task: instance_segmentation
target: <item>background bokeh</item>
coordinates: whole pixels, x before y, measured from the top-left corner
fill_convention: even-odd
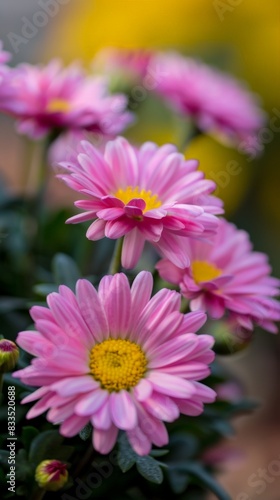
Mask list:
[[[15,48],[12,43],[11,32],[21,37],[23,25],[41,10],[44,0],[7,0],[0,3],[0,37],[4,43],[4,48],[13,54],[13,63],[28,61],[35,63],[59,56],[66,62],[81,58],[89,66],[95,53],[105,47],[176,49],[188,55],[195,56],[224,70],[247,82],[250,88],[260,96],[268,117],[268,132],[260,131],[260,142],[265,143],[263,155],[254,161],[231,148],[221,145],[210,137],[197,138],[185,154],[199,159],[206,176],[222,180],[227,163],[235,159],[240,167],[240,174],[231,177],[226,186],[220,184],[218,195],[224,199],[228,218],[249,231],[256,249],[268,253],[275,275],[280,277],[280,211],[279,207],[280,191],[279,147],[280,127],[280,98],[279,94],[280,74],[279,58],[280,36],[280,5],[278,1],[258,2],[251,0],[141,0],[68,0],[60,3],[57,14],[49,17],[48,22]],[[221,480],[235,500],[243,500],[242,493],[249,495],[247,499],[279,500],[280,476],[268,485],[261,497],[255,488],[248,483],[249,476],[280,457],[280,410],[279,387],[280,365],[280,339],[259,330],[253,344],[246,351],[222,360],[242,382],[246,394],[260,402],[260,408],[253,416],[243,417],[236,422],[236,436],[231,438],[230,447],[241,449],[245,453],[242,462],[232,463],[221,475]],[[22,190],[23,175],[22,171],[24,140],[15,135],[12,120],[0,118],[0,170],[13,191]],[[148,97],[141,105],[140,120],[128,133],[134,141],[153,140],[159,143],[178,140],[173,122],[168,114],[150,113],[150,102]],[[48,188],[50,204],[71,204],[71,195],[65,187],[53,180]],[[270,123],[276,124],[272,130]]]

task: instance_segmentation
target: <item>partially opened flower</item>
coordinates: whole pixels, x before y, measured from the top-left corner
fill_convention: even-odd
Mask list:
[[[114,136],[122,131],[132,120],[132,115],[125,110],[127,102],[126,97],[121,94],[109,95],[107,82],[102,78],[85,75],[83,71],[76,64],[64,69],[57,60],[51,62],[46,66],[33,66],[25,63],[14,69],[11,79],[11,85],[13,92],[13,98],[9,104],[8,111],[18,119],[18,130],[34,138],[41,137],[54,130],[69,129],[76,130],[82,129],[94,132],[99,132],[107,136]]]
[[[254,323],[273,333],[278,332],[274,322],[280,320],[280,303],[272,297],[279,295],[280,280],[270,276],[271,271],[266,254],[252,251],[252,245],[246,232],[238,229],[232,224],[221,219],[218,231],[211,242],[186,241],[186,252],[190,255],[191,263],[190,267],[184,270],[180,269],[166,259],[161,260],[156,266],[162,278],[173,283],[179,284],[182,293],[190,302],[191,310],[204,310],[213,318],[217,319],[227,315],[231,323],[248,330],[253,330]]]
[[[61,286],[58,293],[51,293],[47,299],[49,309],[37,305],[30,310],[37,330],[20,332],[17,340],[20,346],[35,356],[30,366],[14,373],[15,377],[20,378],[25,384],[41,387],[24,399],[23,403],[39,400],[27,414],[27,418],[33,418],[48,410],[47,419],[53,423],[59,423],[61,434],[68,437],[76,435],[89,421],[93,426],[93,447],[104,454],[109,452],[115,444],[119,429],[126,431],[129,441],[136,452],[141,455],[149,453],[152,443],[161,447],[168,443],[168,434],[163,422],[171,422],[177,419],[180,413],[194,416],[203,412],[203,403],[213,402],[215,395],[214,390],[198,382],[209,374],[209,365],[215,356],[211,348],[214,342],[211,336],[194,334],[204,323],[207,317],[201,312],[185,314],[180,313],[180,294],[175,291],[163,289],[151,298],[153,282],[150,272],[142,272],[135,279],[131,288],[125,274],[106,276],[101,280],[98,293],[88,280],[78,280],[75,294],[65,286]]]
[[[248,91],[240,82],[229,76],[200,62],[175,53],[158,53],[150,63],[149,70],[158,74],[157,84],[155,91],[162,96],[171,107],[181,114],[192,118],[200,129],[205,132],[217,135],[228,142],[250,141],[264,124],[265,115],[259,106],[256,96]]]
[[[87,141],[80,143],[85,152],[77,154],[76,161],[59,163],[65,173],[59,176],[68,186],[86,196],[90,199],[77,201],[76,206],[86,211],[67,220],[74,223],[95,219],[87,231],[87,237],[91,240],[99,240],[105,236],[114,240],[124,236],[122,255],[122,265],[129,269],[136,265],[141,255],[146,240],[153,244],[162,254],[170,259],[178,266],[184,267],[190,264],[185,248],[186,237],[204,237],[216,231],[217,219],[213,214],[222,212],[220,200],[209,195],[215,188],[215,182],[204,179],[204,174],[197,170],[198,164],[196,160],[185,160],[184,156],[178,153],[173,144],[160,147],[147,141],[138,151],[123,138],[119,138],[106,144],[104,155]]]

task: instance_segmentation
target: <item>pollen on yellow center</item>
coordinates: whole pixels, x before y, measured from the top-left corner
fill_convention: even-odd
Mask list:
[[[124,204],[128,204],[132,199],[136,198],[140,198],[144,200],[146,204],[146,206],[143,212],[157,208],[161,206],[162,204],[158,198],[157,194],[153,194],[150,190],[146,191],[145,189],[141,189],[137,186],[135,187],[129,186],[124,189],[118,189],[114,194],[115,197],[121,200]]]
[[[202,261],[196,260],[191,264],[192,273],[194,281],[198,284],[202,282],[205,282],[213,280],[212,279],[216,278],[222,274],[222,271],[213,264],[208,263],[207,261]]]
[[[47,111],[50,112],[68,112],[70,109],[70,105],[68,101],[64,99],[57,98],[54,98],[48,103],[47,107]]]
[[[128,390],[136,385],[145,374],[147,365],[147,360],[140,346],[130,340],[109,338],[101,343],[94,346],[91,351],[90,356],[90,372],[96,380],[100,382],[102,388],[112,392],[117,392],[123,389]]]

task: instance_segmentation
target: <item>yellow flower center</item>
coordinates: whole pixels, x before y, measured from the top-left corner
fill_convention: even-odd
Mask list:
[[[128,340],[120,339],[114,339],[110,338],[94,346],[91,351],[90,356],[90,372],[97,381],[100,381],[102,388],[112,392],[117,392],[123,389],[128,390],[136,385],[144,375],[146,370],[147,362],[146,358],[140,346]]]
[[[161,206],[162,204],[157,195],[152,193],[150,190],[148,191],[141,189],[137,186],[135,187],[129,186],[125,189],[119,189],[115,192],[114,196],[122,201],[125,205],[129,203],[132,199],[136,198],[140,198],[144,200],[146,204],[146,206],[143,212],[157,208]]]
[[[53,98],[48,104],[46,110],[49,112],[68,112],[70,109],[70,105],[68,101],[64,99],[57,98]]]
[[[210,281],[215,278],[216,278],[222,274],[222,271],[213,264],[207,263],[209,262],[196,260],[191,264],[192,273],[194,281],[198,284],[202,282],[205,282]]]

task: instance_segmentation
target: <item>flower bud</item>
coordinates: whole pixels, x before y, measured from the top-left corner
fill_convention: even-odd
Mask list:
[[[56,491],[62,488],[66,483],[68,479],[68,473],[66,464],[54,459],[42,461],[37,467],[35,473],[35,479],[39,486],[43,489],[50,491]]]
[[[0,342],[0,373],[2,373],[10,371],[14,368],[17,362],[19,355],[19,350],[16,344],[13,342],[9,340],[5,339],[1,339]]]

